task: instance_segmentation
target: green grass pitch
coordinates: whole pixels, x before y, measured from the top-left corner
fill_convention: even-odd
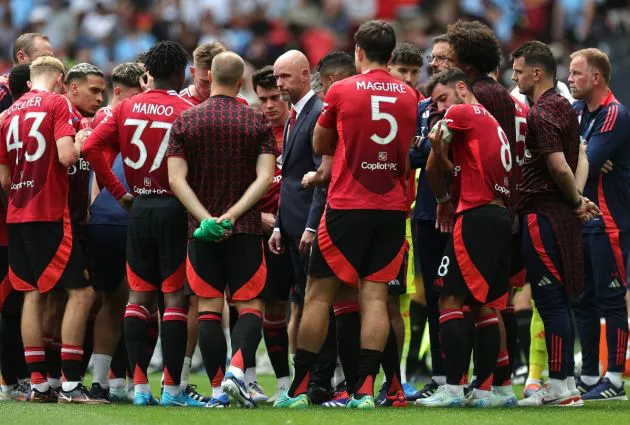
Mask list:
[[[581,408],[566,408],[552,407],[536,409],[486,409],[482,410],[462,409],[425,409],[413,406],[406,408],[378,408],[372,411],[351,411],[344,409],[328,409],[314,407],[301,411],[274,409],[268,406],[255,409],[230,408],[226,409],[167,408],[155,407],[137,408],[131,405],[82,406],[37,405],[26,403],[0,402],[0,425],[93,425],[97,424],[118,425],[158,425],[163,424],[186,425],[208,424],[227,425],[309,425],[313,424],[338,425],[404,424],[415,425],[475,425],[490,424],[513,425],[587,425],[630,424],[630,402],[609,402],[589,404]],[[200,392],[208,395],[209,387],[204,375],[191,375],[191,382],[198,384]],[[261,384],[268,394],[272,394],[275,387],[275,380],[270,377],[261,377]],[[155,394],[159,394],[159,374],[150,377]],[[517,387],[517,392],[522,391],[522,387]]]

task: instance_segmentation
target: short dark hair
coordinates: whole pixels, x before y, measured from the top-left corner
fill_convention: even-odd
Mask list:
[[[450,43],[450,39],[448,35],[449,34],[444,33],[434,37],[432,41],[433,41],[434,44],[441,43]]]
[[[26,55],[30,56],[32,53],[33,46],[36,40],[41,39],[49,41],[48,37],[42,34],[38,33],[24,33],[19,36],[16,40],[14,44],[12,53],[14,65],[18,63],[17,53],[22,50]]]
[[[499,42],[491,29],[484,24],[478,21],[469,22],[460,20],[448,26],[448,36],[450,44],[460,64],[473,66],[480,74],[486,74],[496,70],[501,61],[501,50]]]
[[[27,64],[21,64],[15,66],[11,71],[8,78],[8,85],[14,102],[20,98],[20,97],[29,91],[28,83],[30,79],[30,66]]]
[[[179,43],[172,41],[161,41],[152,46],[146,55],[144,65],[150,75],[155,79],[160,79],[172,77],[177,73],[184,71],[188,63],[189,57],[187,52]]]
[[[265,89],[272,89],[277,88],[277,80],[273,72],[273,68],[270,64],[260,69],[253,73],[252,78],[252,84],[254,92],[256,92],[258,86],[259,86]]]
[[[396,48],[392,53],[390,64],[393,65],[409,65],[421,67],[423,66],[423,62],[422,51],[417,47],[409,43],[403,43]]]
[[[121,85],[130,88],[141,88],[140,82],[145,72],[144,67],[138,63],[134,62],[127,63],[124,63],[117,66],[112,70],[112,82],[113,86]]]
[[[95,65],[87,63],[80,63],[73,66],[68,72],[66,79],[66,84],[70,84],[73,80],[84,80],[90,75],[94,75],[104,77],[103,71]]]
[[[368,60],[381,64],[387,64],[396,45],[396,37],[393,26],[385,21],[377,20],[373,20],[365,22],[361,25],[355,34],[354,39],[356,45],[363,49]]]
[[[338,51],[331,51],[318,62],[317,71],[321,74],[330,74],[335,72],[347,74],[348,76],[356,74],[356,66],[353,58],[349,53]]]
[[[462,81],[467,85],[468,89],[472,91],[471,85],[468,81],[466,74],[461,70],[457,68],[453,68],[440,72],[432,77],[427,84],[425,89],[428,96],[430,97],[433,91],[438,84],[447,85],[456,83]]]
[[[519,46],[510,56],[511,60],[513,61],[518,58],[522,57],[527,65],[532,66],[537,65],[541,67],[549,77],[555,78],[557,64],[552,52],[548,45],[539,41],[528,41]]]

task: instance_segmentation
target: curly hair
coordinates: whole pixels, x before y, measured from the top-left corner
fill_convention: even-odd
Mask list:
[[[144,65],[149,74],[155,79],[168,78],[176,74],[184,71],[188,63],[189,58],[187,52],[179,43],[172,41],[161,41],[152,46],[146,55]]]
[[[452,48],[460,64],[472,66],[477,71],[481,74],[486,74],[495,70],[501,64],[501,49],[498,41],[492,30],[489,27],[478,21],[470,22],[460,20],[448,26],[447,34]]]

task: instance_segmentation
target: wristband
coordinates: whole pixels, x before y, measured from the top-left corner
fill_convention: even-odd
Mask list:
[[[449,202],[451,199],[450,195],[448,193],[443,196],[444,197],[438,198],[436,198],[436,202],[439,204],[443,204]]]

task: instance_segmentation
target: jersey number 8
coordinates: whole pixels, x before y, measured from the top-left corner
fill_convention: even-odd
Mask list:
[[[512,166],[512,158],[510,146],[507,136],[501,127],[502,126],[497,126],[498,135],[502,145],[500,150],[501,160],[503,166],[508,174],[511,170]]]

